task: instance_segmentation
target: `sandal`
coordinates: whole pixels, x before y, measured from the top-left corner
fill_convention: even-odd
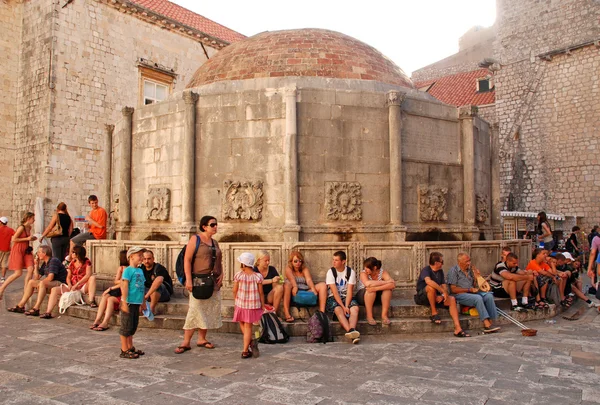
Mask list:
[[[28,311],[27,311],[23,313],[27,316],[40,316],[40,312],[39,309],[33,308]]]
[[[45,313],[39,316],[42,319],[51,319],[53,318],[52,314],[47,312],[48,313]]]
[[[563,308],[567,309],[571,307],[571,304],[566,300],[564,300],[560,302],[560,304]]]
[[[136,350],[135,347],[133,347],[128,351],[130,352],[139,355],[137,356],[142,356],[146,353],[144,351],[140,350]]]
[[[289,323],[293,323],[295,320],[295,318],[291,316],[290,316],[286,318],[285,321],[285,322]]]
[[[244,351],[246,352],[242,352],[241,357],[245,359],[250,358],[252,357],[252,353],[249,351]]]
[[[382,324],[385,325],[389,325],[391,324],[391,320],[388,318],[383,318],[382,320]]]
[[[197,343],[197,347],[202,347],[208,349],[214,349],[215,347],[211,342],[207,341],[203,343]]]
[[[10,312],[17,313],[25,313],[25,308],[17,305],[17,306],[10,308],[6,309]]]
[[[99,325],[98,326],[92,329],[92,330],[97,331],[105,331],[109,329],[109,327],[103,327]]]
[[[433,315],[432,315],[428,318],[432,321],[431,322],[437,325],[441,325],[442,322],[440,317],[439,314],[435,314]]]
[[[91,325],[89,329],[93,330],[99,326],[100,325],[95,323]]]
[[[176,354],[181,354],[186,352],[187,351],[191,350],[191,347],[189,346],[180,346],[176,348],[175,351]]]
[[[372,326],[376,326],[377,324],[377,322],[373,319],[367,319],[367,323]]]
[[[135,353],[133,353],[129,351],[122,351],[121,349],[120,358],[131,359],[135,359],[139,358],[139,355]]]
[[[459,331],[461,332],[455,333],[454,332],[454,336],[460,338],[464,338],[471,337],[471,335],[470,335],[463,330]]]
[[[98,308],[98,306],[95,301],[96,300],[92,300],[89,305],[92,308]]]

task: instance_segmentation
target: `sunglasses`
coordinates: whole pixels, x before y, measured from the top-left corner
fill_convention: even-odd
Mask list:
[[[292,261],[295,263],[301,263],[304,261],[300,260],[295,259],[295,260]]]
[[[216,223],[212,223],[207,225],[212,228],[213,228],[217,226],[218,224]]]

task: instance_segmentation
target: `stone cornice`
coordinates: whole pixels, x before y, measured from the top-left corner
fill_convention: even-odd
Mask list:
[[[184,36],[218,50],[222,49],[231,43],[210,35],[195,28],[189,26],[171,18],[160,14],[127,0],[95,0],[98,2],[109,6],[121,12],[132,15],[141,20],[157,26],[161,28]]]

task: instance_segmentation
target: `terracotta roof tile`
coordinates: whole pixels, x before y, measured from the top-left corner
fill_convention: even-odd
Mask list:
[[[177,21],[190,27],[194,28],[211,36],[227,42],[231,43],[247,38],[241,34],[183,7],[166,0],[130,0],[133,2],[154,12]]]
[[[485,105],[495,103],[495,90],[482,93],[477,93],[477,79],[486,77],[490,72],[486,69],[481,69],[473,71],[466,72],[442,77],[435,79],[414,83],[416,88],[421,88],[431,86],[427,92],[437,99],[447,104],[456,106],[471,105]]]

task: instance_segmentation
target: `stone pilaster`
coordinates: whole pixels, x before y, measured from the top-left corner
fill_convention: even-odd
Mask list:
[[[474,106],[465,106],[459,108],[459,113],[461,140],[462,149],[461,150],[461,158],[463,169],[463,222],[467,228],[473,228],[471,232],[467,231],[467,240],[472,240],[477,234],[477,230],[475,227],[476,205],[475,184],[474,141],[473,118],[476,114],[478,108]]]
[[[132,143],[132,119],[134,111],[134,107],[125,107],[122,109],[123,121],[121,143],[121,158],[119,186],[119,214],[118,218],[119,226],[118,238],[122,238],[123,226],[129,226],[131,218],[131,165]]]
[[[112,173],[112,151],[113,139],[114,125],[110,124],[105,124],[105,149],[103,157],[103,162],[104,172],[103,178],[104,184],[103,195],[101,203],[105,209],[109,214],[111,211],[111,195]]]
[[[503,234],[501,226],[501,218],[500,213],[501,209],[500,192],[501,182],[500,182],[499,143],[499,127],[497,123],[493,125],[490,125],[491,149],[490,153],[491,161],[491,188],[490,192],[491,200],[491,225],[494,236],[493,237],[498,240],[503,238]]]
[[[298,222],[298,164],[297,141],[297,90],[294,86],[293,88],[284,89],[284,97],[286,109],[285,124],[286,130],[284,144],[285,161],[284,168],[285,208],[285,221],[283,231],[285,241],[298,241],[300,229]]]
[[[401,105],[405,98],[406,94],[398,91],[391,91],[387,93],[387,102],[389,113],[389,146],[390,168],[390,211],[389,215],[390,219],[390,224],[398,226],[402,223],[402,144],[401,140],[402,126]]]
[[[190,90],[186,90],[183,94],[183,100],[185,101],[184,124],[184,133],[182,147],[182,219],[182,226],[192,228],[195,222],[195,167],[194,163],[196,131],[196,103],[199,97],[198,95]]]

